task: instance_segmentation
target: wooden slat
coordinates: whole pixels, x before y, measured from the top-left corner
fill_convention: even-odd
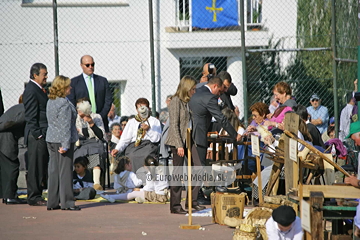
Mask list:
[[[290,137],[286,137],[285,139],[284,146],[284,151],[285,159],[284,163],[285,173],[285,191],[286,193],[290,190],[288,189],[297,188],[298,184],[299,177],[298,170],[299,172],[298,164],[291,160],[289,156],[290,149],[289,142]],[[292,132],[297,134],[299,125],[299,117],[300,116],[295,113],[289,113],[285,115],[285,130]]]
[[[349,185],[303,185],[302,190],[303,188],[303,197],[309,197],[311,191],[319,191],[323,192],[325,198],[360,198],[360,191],[359,189]]]

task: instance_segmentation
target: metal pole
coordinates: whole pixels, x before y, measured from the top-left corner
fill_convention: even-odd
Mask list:
[[[156,89],[155,82],[154,55],[154,44],[153,25],[153,13],[152,0],[149,0],[149,20],[150,40],[150,48],[151,68],[151,81],[152,101],[152,116],[156,117],[156,104],[155,87]]]
[[[58,46],[58,35],[57,18],[57,0],[53,0],[53,18],[54,36],[54,49],[55,67],[55,76],[58,76],[59,74],[59,63]]]
[[[333,54],[333,61],[332,59],[333,67],[333,86],[334,106],[335,126],[335,130],[336,138],[338,138],[339,128],[339,122],[338,115],[339,117],[338,103],[337,82],[337,68],[336,55],[337,57],[336,48],[336,23],[335,4],[335,0],[331,0],[331,13],[332,17],[331,28],[331,42]]]
[[[248,123],[248,106],[247,87],[247,83],[246,66],[246,62],[245,43],[245,32],[244,13],[244,0],[241,0],[240,3],[240,15],[241,35],[241,50],[242,66],[243,86],[243,90],[244,110],[244,122],[246,126]]]

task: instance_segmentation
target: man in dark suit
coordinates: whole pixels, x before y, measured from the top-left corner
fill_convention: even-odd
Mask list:
[[[95,63],[92,57],[88,55],[86,55],[80,58],[80,65],[84,72],[78,76],[71,79],[71,92],[68,98],[76,107],[76,100],[86,97],[86,98],[90,99],[92,107],[92,112],[100,114],[103,120],[105,131],[109,133],[108,120],[107,115],[111,107],[112,103],[112,96],[107,79],[101,76],[94,74]]]
[[[25,204],[28,202],[23,199],[19,199],[16,194],[18,188],[17,183],[19,172],[20,163],[18,157],[19,148],[18,147],[18,139],[24,135],[25,121],[24,117],[25,113],[24,104],[17,104],[6,111],[0,118],[0,142],[3,144],[0,144],[0,198],[3,198],[3,202],[7,204]]]
[[[208,143],[207,142],[207,133],[211,122],[211,118],[214,117],[219,124],[226,130],[230,137],[235,138],[239,141],[241,137],[221,112],[218,102],[219,95],[224,91],[223,81],[218,77],[212,77],[206,85],[196,89],[196,93],[192,97],[190,100],[189,105],[191,111],[193,124],[193,139],[202,165],[205,166],[206,155]]]
[[[47,128],[48,126],[46,114],[46,108],[48,97],[44,87],[46,83],[48,71],[45,65],[41,63],[34,63],[30,70],[30,80],[26,86],[23,95],[23,101],[25,109],[25,119],[26,123],[24,135],[25,144],[28,146],[28,163],[27,184],[28,204],[34,206],[46,206],[46,202],[42,197],[42,190],[46,188],[47,180],[47,175],[49,156],[45,140]]]
[[[224,104],[232,110],[235,111],[236,109],[236,108],[233,104],[232,99],[231,101],[231,96],[235,96],[236,95],[238,90],[237,90],[236,86],[232,83],[232,79],[230,74],[229,73],[225,71],[221,71],[217,76],[223,80],[224,88],[225,88],[223,93],[220,95],[220,99],[224,102]]]

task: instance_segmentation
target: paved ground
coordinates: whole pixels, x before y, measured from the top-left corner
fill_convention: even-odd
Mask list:
[[[82,211],[65,211],[61,210],[47,211],[45,207],[38,207],[26,205],[0,205],[0,240],[15,239],[22,239],[26,237],[33,239],[232,239],[232,234],[234,230],[229,227],[211,223],[212,217],[193,217],[193,224],[199,224],[206,230],[184,230],[179,228],[180,224],[188,224],[188,218],[183,215],[169,214],[169,204],[147,204],[125,203],[90,202],[78,201],[76,204],[82,207]]]

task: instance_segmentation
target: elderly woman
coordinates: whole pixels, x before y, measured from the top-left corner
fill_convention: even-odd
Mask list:
[[[105,169],[105,165],[103,156],[104,152],[104,147],[102,141],[105,135],[105,130],[104,126],[103,121],[100,115],[92,112],[91,107],[90,100],[86,98],[82,98],[77,100],[77,111],[78,113],[76,121],[76,126],[79,136],[79,141],[77,144],[74,155],[74,160],[78,157],[86,156],[89,160],[88,168],[93,170],[93,176],[94,186],[93,186],[95,190],[103,190],[102,186],[100,185],[100,181],[101,169]]]
[[[275,98],[280,104],[280,105],[275,111],[273,114],[267,117],[271,119],[265,121],[264,124],[266,127],[267,125],[270,131],[272,128],[279,128],[283,130],[284,126],[283,121],[285,116],[285,112],[292,111],[292,107],[296,106],[298,104],[291,98],[292,92],[292,91],[289,85],[285,82],[279,82],[274,86],[273,91]]]
[[[78,138],[75,124],[76,120],[76,110],[72,103],[65,97],[70,94],[70,84],[71,80],[67,77],[59,75],[55,78],[50,88],[50,92],[46,110],[48,123],[48,127],[46,136],[46,140],[50,158],[48,170],[49,178],[47,210],[53,210],[57,209],[68,210],[80,210],[80,207],[75,206],[72,184],[74,146]]]
[[[176,93],[171,99],[169,107],[169,132],[165,144],[170,146],[173,158],[174,173],[181,175],[185,157],[187,152],[187,145],[186,140],[187,128],[189,127],[190,117],[188,103],[195,92],[196,86],[196,80],[190,76],[184,76],[179,83]],[[181,182],[172,183],[170,190],[170,212],[176,214],[186,214],[187,212],[181,207],[181,199],[182,187]],[[192,191],[193,207],[203,209],[204,207],[198,205],[197,198],[199,187],[194,187]]]
[[[123,130],[120,141],[116,146],[111,152],[111,155],[114,156],[118,153],[123,153],[131,159],[132,163],[132,171],[136,173],[136,171],[144,165],[144,160],[148,155],[155,156],[158,150],[157,144],[160,140],[161,136],[161,124],[159,120],[154,117],[150,116],[149,101],[145,98],[139,98],[135,103],[137,114],[134,118],[130,119]]]

